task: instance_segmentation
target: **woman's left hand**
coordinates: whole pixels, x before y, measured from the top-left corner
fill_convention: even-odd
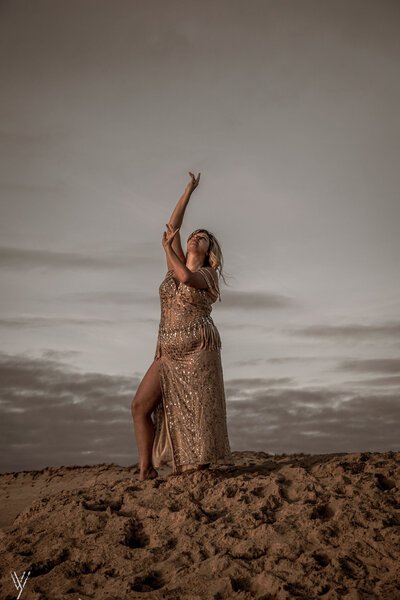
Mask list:
[[[172,243],[173,239],[178,232],[180,228],[180,227],[175,228],[174,230],[171,224],[166,224],[166,226],[168,230],[168,232],[163,231],[162,245],[166,251],[167,247],[172,245]]]

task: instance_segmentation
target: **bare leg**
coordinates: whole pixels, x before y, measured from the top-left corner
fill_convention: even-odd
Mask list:
[[[151,418],[151,414],[157,405],[162,399],[162,395],[160,383],[159,365],[160,361],[155,359],[149,368],[142,380],[132,401],[131,408],[137,445],[140,457],[140,480],[157,478],[158,474],[152,463],[152,451],[155,432],[153,423]]]

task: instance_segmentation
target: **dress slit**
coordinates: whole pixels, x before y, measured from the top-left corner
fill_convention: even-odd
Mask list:
[[[162,405],[163,403],[163,421],[165,424],[166,431],[167,433],[170,451],[170,453],[172,460],[173,472],[177,471],[176,470],[176,465],[174,449],[173,445],[169,428],[168,420],[165,403],[165,399],[163,395]],[[162,362],[161,360],[160,368],[160,372],[163,367]]]

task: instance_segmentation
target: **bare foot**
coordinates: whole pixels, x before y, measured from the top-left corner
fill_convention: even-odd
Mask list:
[[[140,479],[140,481],[157,478],[158,477],[158,473],[156,469],[152,466],[148,468],[140,471],[139,481]]]

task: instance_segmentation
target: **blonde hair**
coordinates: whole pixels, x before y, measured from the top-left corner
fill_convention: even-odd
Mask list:
[[[219,278],[221,277],[226,285],[228,285],[226,282],[223,271],[223,256],[221,248],[219,243],[213,233],[206,229],[199,228],[194,231],[188,236],[187,243],[193,235],[200,232],[204,232],[208,235],[210,242],[203,266],[203,267],[210,266],[214,268],[217,272]],[[187,261],[187,251],[185,257],[185,262]]]

